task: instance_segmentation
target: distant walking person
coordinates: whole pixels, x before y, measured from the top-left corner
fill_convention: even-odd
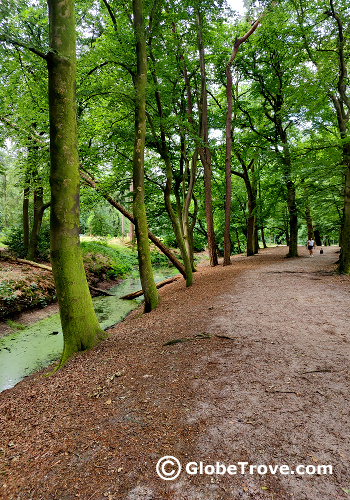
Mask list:
[[[315,256],[313,255],[313,251],[315,246],[315,243],[312,237],[311,237],[309,241],[308,239],[308,248],[310,256],[311,257]]]

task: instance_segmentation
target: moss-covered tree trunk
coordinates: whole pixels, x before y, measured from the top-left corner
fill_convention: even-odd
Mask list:
[[[50,152],[51,164],[50,178],[51,194],[51,260],[64,338],[64,346],[59,365],[60,366],[76,352],[93,347],[107,335],[101,329],[95,314],[84,270],[79,241],[79,166],[77,140],[76,107],[75,87],[76,81],[76,54],[74,0],[48,0],[50,32],[50,50],[46,57],[49,71]]]
[[[133,213],[135,221],[135,229],[137,241],[139,267],[141,283],[145,301],[145,312],[149,312],[157,306],[159,298],[157,289],[154,281],[150,255],[150,250],[148,240],[148,231],[146,213],[144,201],[144,156],[146,125],[146,112],[145,108],[146,100],[147,68],[147,61],[146,38],[142,4],[142,0],[133,0],[132,4],[134,17],[133,22],[136,47],[137,67],[137,72],[134,79],[135,97],[135,125],[134,142],[133,165]]]

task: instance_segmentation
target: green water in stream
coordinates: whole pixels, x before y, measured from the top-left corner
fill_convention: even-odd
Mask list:
[[[63,346],[63,338],[59,314],[55,314],[28,327],[24,330],[17,331],[4,337],[0,338],[0,392],[12,387],[25,377],[41,369],[60,357]],[[141,289],[140,278],[135,274],[109,290],[114,296],[106,296],[93,298],[94,307],[102,329],[106,329],[120,321],[143,300],[143,296],[135,300],[120,300],[119,297]],[[155,282],[171,277],[178,273],[177,269],[158,269],[154,271]]]

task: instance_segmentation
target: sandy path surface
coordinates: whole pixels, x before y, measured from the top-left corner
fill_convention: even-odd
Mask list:
[[[300,259],[285,259],[286,248],[262,250],[256,257],[235,256],[231,267],[199,268],[192,287],[186,289],[182,280],[161,289],[161,305],[150,314],[141,316],[135,311],[113,330],[113,335],[94,350],[75,357],[63,370],[50,377],[33,376],[0,395],[0,499],[90,499],[156,500],[265,499],[329,500],[347,498],[350,490],[349,339],[350,278],[334,274],[336,248],[327,248],[323,256],[308,257],[305,248],[300,248]],[[156,463],[165,455],[175,456],[183,466],[180,475],[172,481],[164,481],[156,474]],[[264,467],[286,465],[294,471],[299,464],[314,470],[320,465],[332,465],[333,474],[264,474]],[[237,474],[187,474],[185,468],[188,463],[237,465]],[[261,465],[260,472],[249,473],[249,465]],[[241,474],[241,462],[247,462],[245,474]],[[190,340],[164,345],[177,339]]]

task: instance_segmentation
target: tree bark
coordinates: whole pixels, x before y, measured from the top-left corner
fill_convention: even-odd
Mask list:
[[[29,187],[29,183],[28,179],[26,179],[24,188],[23,193],[23,203],[22,207],[23,221],[23,240],[24,248],[27,250],[29,246],[29,191],[30,191]]]
[[[232,81],[231,64],[226,64],[226,96],[227,102],[226,125],[226,144],[225,167],[225,181],[226,185],[225,200],[225,214],[224,237],[224,254],[223,265],[230,265],[231,247],[230,229],[231,219],[231,200],[232,190],[231,167],[232,136],[232,112],[233,108],[232,89]]]
[[[137,71],[134,81],[135,97],[135,123],[134,142],[133,165],[133,212],[135,223],[135,230],[137,241],[139,268],[141,282],[145,300],[145,312],[149,312],[157,306],[159,299],[153,276],[148,239],[148,231],[145,206],[144,201],[144,156],[146,125],[146,113],[145,109],[146,101],[147,69],[147,61],[146,38],[143,14],[142,0],[133,0],[132,4],[134,17],[133,22],[136,47]]]
[[[231,176],[231,162],[232,140],[232,113],[233,109],[232,88],[232,75],[231,70],[232,64],[238,52],[240,45],[245,42],[256,29],[260,21],[260,16],[255,22],[247,33],[242,37],[235,40],[233,52],[226,66],[226,96],[227,102],[226,125],[226,145],[225,168],[225,180],[226,184],[225,205],[225,215],[224,238],[224,258],[223,265],[227,265],[231,264],[230,258],[231,248],[230,230],[231,208],[232,183]]]
[[[338,268],[338,272],[346,274],[350,274],[350,144],[344,141],[343,148],[343,162],[346,167],[345,181],[344,190],[344,199],[343,218],[343,222],[341,228],[341,250],[339,263]]]
[[[26,258],[32,261],[36,258],[38,251],[38,241],[40,230],[42,224],[42,220],[45,209],[49,207],[50,203],[44,204],[43,199],[43,188],[39,187],[34,190],[34,217],[32,229]]]
[[[248,214],[247,215],[247,256],[252,256],[258,252],[257,237],[257,219],[256,215],[257,199],[257,190],[254,184],[254,179],[251,181],[249,177],[249,171],[250,169],[254,176],[254,159],[251,160],[248,167],[238,151],[236,151],[236,155],[241,164],[244,173],[233,171],[232,173],[240,177],[244,180],[246,188],[248,200],[247,205]]]
[[[74,0],[48,0],[50,35],[50,50],[46,57],[49,76],[50,153],[51,165],[50,173],[51,201],[50,237],[51,241],[51,260],[63,332],[64,346],[58,367],[62,366],[75,352],[91,348],[107,335],[100,327],[95,313],[84,270],[79,240],[79,161],[78,156],[75,89],[76,81],[76,53]]]
[[[3,213],[4,227],[6,230],[7,226],[7,184],[6,173],[4,173],[3,176],[3,186],[4,198]]]
[[[305,217],[307,225],[308,239],[309,241],[311,238],[314,239],[314,233],[312,219],[310,207],[308,200],[306,200],[305,207]]]
[[[276,101],[275,117],[276,129],[281,140],[283,150],[282,153],[281,159],[283,167],[283,172],[287,189],[287,203],[289,218],[289,240],[287,242],[289,249],[287,257],[298,257],[298,219],[296,201],[296,189],[291,175],[292,165],[288,141],[287,132],[283,126],[281,116],[280,117],[283,100],[281,95],[277,94]]]
[[[207,228],[209,256],[210,264],[213,267],[218,265],[214,227],[212,202],[211,183],[212,168],[211,163],[211,156],[208,144],[208,121],[207,98],[206,77],[205,58],[202,31],[202,22],[200,12],[198,8],[196,12],[197,26],[197,31],[198,47],[200,63],[201,86],[200,99],[200,137],[202,141],[202,145],[199,149],[199,153],[204,172],[204,184],[205,204]]]

